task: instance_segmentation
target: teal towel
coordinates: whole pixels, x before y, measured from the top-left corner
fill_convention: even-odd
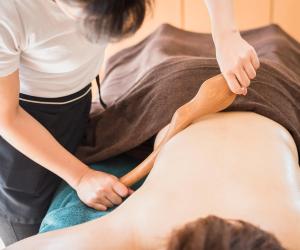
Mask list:
[[[42,233],[54,230],[68,227],[79,224],[98,218],[107,214],[116,208],[116,207],[111,208],[104,212],[98,211],[88,207],[83,203],[82,203],[77,195],[76,191],[70,187],[67,183],[63,182],[59,187],[54,197],[46,215],[43,220],[40,227],[39,233]],[[120,177],[127,173],[135,167],[141,162],[131,157],[125,155],[121,155],[92,165],[90,167],[96,170],[102,171]],[[140,187],[144,180],[143,180],[138,183],[131,188],[135,190]]]

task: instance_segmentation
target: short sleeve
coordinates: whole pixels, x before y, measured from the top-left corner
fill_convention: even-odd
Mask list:
[[[15,71],[19,68],[21,49],[21,41],[22,27],[20,24],[20,19],[18,13],[14,4],[10,1],[0,1],[0,77],[7,76]]]

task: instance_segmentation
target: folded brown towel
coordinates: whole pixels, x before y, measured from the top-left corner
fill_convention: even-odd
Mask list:
[[[211,35],[184,31],[169,25],[164,24],[139,44],[119,52],[109,60],[105,78],[102,84],[102,96],[108,107],[105,111],[101,112],[100,104],[91,118],[86,134],[86,140],[78,149],[77,156],[86,163],[91,163],[111,157],[137,147],[149,139],[170,122],[172,116],[176,109],[191,99],[197,92],[203,82],[209,78],[220,73],[215,56],[215,51]],[[260,59],[261,65],[246,97],[241,96],[225,111],[251,111],[265,116],[284,126],[292,135],[300,152],[300,44],[287,34],[278,25],[270,25],[265,27],[242,32],[242,36],[255,47]]]

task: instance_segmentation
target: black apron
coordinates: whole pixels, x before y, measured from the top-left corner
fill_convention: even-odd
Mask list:
[[[18,151],[0,136],[0,215],[15,223],[33,224],[40,223],[48,208],[52,197],[57,187],[60,183],[61,179],[51,172],[34,162]],[[78,92],[64,97],[54,98],[43,98],[20,94],[20,106],[44,126],[56,139],[56,140],[70,152],[74,154],[85,132],[91,106],[91,84],[90,84]],[[35,134],[35,131],[30,132]]]

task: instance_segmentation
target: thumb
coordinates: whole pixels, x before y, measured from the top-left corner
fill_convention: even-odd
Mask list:
[[[126,197],[128,195],[129,191],[127,187],[123,184],[120,182],[118,181],[114,183],[112,187],[115,192],[122,197]]]

